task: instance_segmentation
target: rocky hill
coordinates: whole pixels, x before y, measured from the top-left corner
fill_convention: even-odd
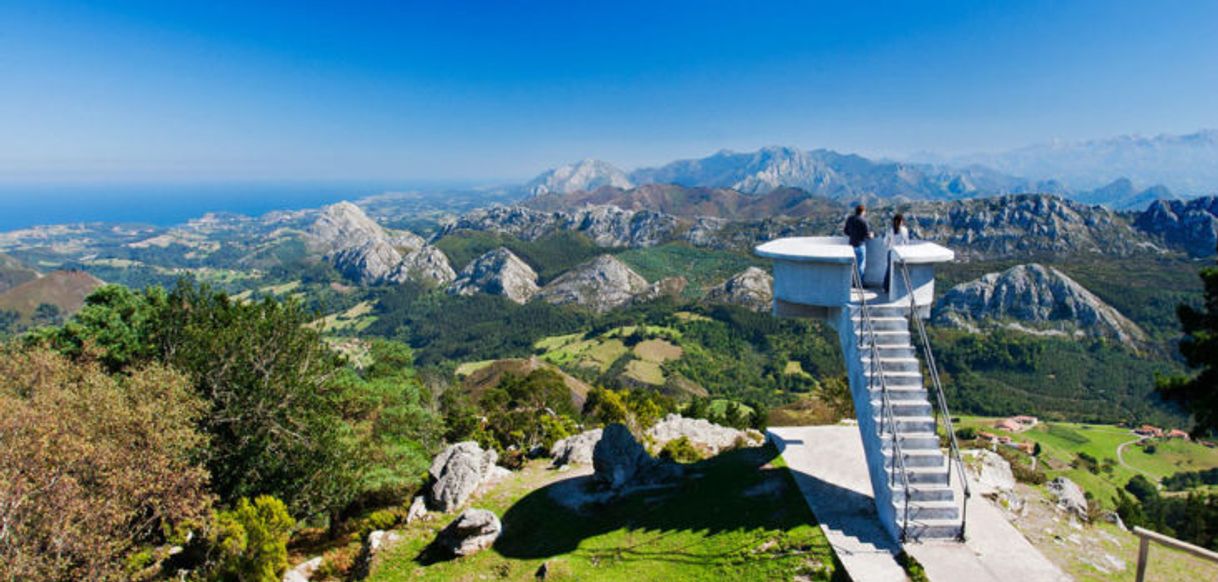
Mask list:
[[[798,218],[812,214],[843,214],[848,210],[844,204],[795,188],[782,187],[763,194],[748,194],[725,188],[686,187],[672,184],[648,184],[631,189],[605,187],[592,191],[536,196],[521,203],[533,209],[552,211],[573,211],[588,206],[610,205],[629,211],[652,211],[687,219],[711,218],[733,220],[757,220],[781,216]]]
[[[495,206],[470,212],[449,223],[437,234],[437,238],[462,230],[483,231],[509,235],[525,240],[535,240],[560,231],[581,232],[601,247],[646,247],[668,240],[678,232],[680,224],[676,217],[651,210],[627,210],[611,205],[585,207],[570,211],[543,211],[520,205],[507,206]]]
[[[883,221],[892,210],[904,211],[916,238],[932,240],[953,248],[963,258],[996,258],[1010,256],[1057,256],[1073,254],[1102,254],[1120,256],[1163,253],[1165,249],[1131,226],[1125,218],[1106,208],[1087,205],[1044,194],[1024,194],[938,203],[919,203],[882,210],[877,209],[872,215]]]
[[[358,206],[348,202],[341,202],[324,208],[309,228],[307,240],[311,249],[324,253],[324,257],[343,275],[362,284],[389,284],[411,282],[443,286],[454,280],[456,276],[446,256],[438,249],[427,244],[421,237],[405,231],[388,231],[366,215]]]
[[[542,195],[550,193],[564,194],[579,191],[590,191],[606,186],[621,188],[632,188],[633,184],[625,172],[604,161],[588,159],[579,162],[562,166],[546,171],[525,185],[524,189],[531,195]]]
[[[1138,229],[1160,238],[1168,244],[1182,249],[1192,256],[1201,257],[1213,255],[1218,247],[1218,197],[1209,196],[1194,199],[1186,202],[1178,200],[1157,200],[1136,218],[1134,224]]]
[[[1164,186],[1158,185],[1143,189],[1137,188],[1131,180],[1122,177],[1106,185],[1091,191],[1071,194],[1070,199],[1086,204],[1102,205],[1117,211],[1141,211],[1145,209],[1156,200],[1180,200],[1177,196]]]
[[[561,377],[570,394],[571,400],[576,410],[582,409],[591,388],[588,384],[566,373],[556,366],[543,361],[536,357],[496,360],[469,373],[461,381],[463,388],[476,400],[488,390],[498,386],[504,374],[512,374],[524,378],[534,371],[540,369],[551,370]]]
[[[1146,341],[1146,335],[1138,326],[1069,277],[1056,269],[1033,263],[1016,266],[1000,273],[989,273],[975,280],[956,286],[945,293],[935,305],[934,322],[938,325],[958,327],[975,331],[995,327],[1005,327],[1042,335],[1059,335],[1104,338],[1134,347]]]
[[[508,249],[500,247],[478,257],[461,271],[449,289],[450,294],[471,295],[475,293],[484,293],[504,296],[519,304],[527,303],[539,290],[537,283],[538,275],[530,266]]]
[[[641,297],[646,297],[655,292],[654,287],[619,259],[610,255],[601,255],[564,273],[542,288],[536,297],[555,305],[575,305],[588,308],[599,313],[625,305]]]
[[[73,314],[83,306],[85,297],[105,283],[84,271],[70,271],[64,270],[51,272],[10,288],[0,294],[0,310],[9,310],[16,311],[22,319],[28,322],[40,304],[53,304],[64,318]]]
[[[705,297],[706,301],[714,303],[725,303],[743,306],[756,311],[767,312],[771,309],[773,300],[773,277],[765,271],[756,267],[751,267],[732,276],[723,283],[708,290]]]

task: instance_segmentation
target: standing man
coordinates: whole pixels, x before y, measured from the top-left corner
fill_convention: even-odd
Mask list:
[[[866,209],[862,203],[854,208],[854,214],[847,218],[844,229],[844,233],[849,239],[849,243],[853,248],[859,271],[859,280],[862,284],[866,261],[866,241],[874,236],[865,218]]]

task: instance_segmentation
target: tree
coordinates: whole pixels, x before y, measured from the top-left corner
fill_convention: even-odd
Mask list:
[[[47,303],[41,303],[36,308],[31,317],[32,324],[39,327],[58,325],[62,322],[62,313],[60,307],[56,305]]]
[[[0,578],[42,580],[125,579],[124,558],[143,546],[182,542],[184,530],[202,525],[213,501],[207,491],[207,472],[198,462],[207,440],[194,428],[207,407],[192,391],[187,377],[156,363],[135,368],[120,376],[109,376],[95,362],[74,362],[52,351],[11,347],[0,349],[0,468]]]
[[[138,293],[120,285],[105,285],[95,290],[86,298],[83,307],[62,328],[50,329],[30,337],[34,343],[46,341],[59,351],[76,358],[87,352],[96,352],[101,361],[114,371],[136,362],[147,362],[159,355],[153,340],[155,329],[167,308],[168,294],[160,287],[150,287]]]
[[[17,324],[20,319],[20,314],[14,310],[0,310],[0,335],[8,334],[17,331]]]
[[[1218,267],[1212,266],[1201,269],[1200,276],[1204,286],[1204,301],[1201,310],[1184,303],[1177,308],[1177,313],[1184,335],[1179,344],[1179,350],[1188,365],[1199,372],[1190,377],[1178,376],[1160,379],[1158,390],[1168,399],[1180,402],[1192,413],[1195,420],[1193,431],[1195,435],[1218,430]]]

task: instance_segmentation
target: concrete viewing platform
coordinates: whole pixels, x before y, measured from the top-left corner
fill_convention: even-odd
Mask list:
[[[855,426],[776,427],[769,429],[769,436],[777,446],[831,545],[852,579],[861,582],[903,582],[908,578],[896,559],[902,547],[884,528],[877,513],[859,431]],[[965,542],[933,541],[904,544],[903,549],[921,563],[931,581],[1008,582],[1034,582],[1071,580],[1034,547],[988,499],[978,495],[968,499],[968,534]]]

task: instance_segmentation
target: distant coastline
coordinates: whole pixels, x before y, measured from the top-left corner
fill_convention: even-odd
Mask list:
[[[209,212],[227,212],[256,216],[270,211],[309,208],[344,200],[351,200],[390,191],[407,191],[431,188],[440,189],[454,184],[391,182],[298,182],[122,183],[31,185],[0,184],[0,232],[42,225],[91,222],[132,223],[167,226],[181,223]]]

